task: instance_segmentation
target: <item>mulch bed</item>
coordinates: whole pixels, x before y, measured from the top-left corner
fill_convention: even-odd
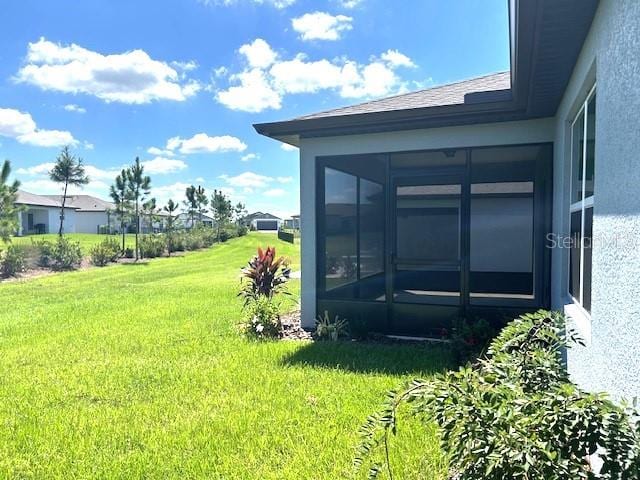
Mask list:
[[[299,309],[283,316],[281,319],[283,331],[282,338],[286,340],[312,340],[312,334],[303,329],[301,325],[301,313]]]

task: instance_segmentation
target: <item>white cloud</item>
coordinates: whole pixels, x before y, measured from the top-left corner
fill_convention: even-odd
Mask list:
[[[191,184],[180,182],[176,182],[176,183],[158,186],[152,185],[151,196],[155,198],[158,206],[162,207],[171,199],[180,204],[185,198],[185,191]]]
[[[94,148],[94,144],[85,141],[82,146],[83,146],[84,149],[89,150],[93,150]]]
[[[266,41],[260,38],[256,38],[251,44],[242,45],[238,51],[245,57],[250,67],[257,68],[266,68],[275,62],[277,58],[277,54]]]
[[[38,179],[21,181],[21,188],[32,193],[43,195],[53,194],[61,194],[61,185],[52,181],[47,178],[42,178]],[[82,187],[77,187],[70,185],[67,192],[69,195],[86,194],[92,195],[101,198],[105,200],[109,200],[108,192],[109,188],[109,184],[103,181],[97,180],[95,181],[91,180],[89,184]]]
[[[162,149],[153,146],[147,149],[147,153],[158,156],[173,156],[176,154],[170,150]]]
[[[298,147],[289,144],[283,143],[282,143],[280,147],[282,150],[290,152],[297,151],[299,150]]]
[[[343,8],[352,9],[356,7],[360,4],[361,4],[363,0],[337,0],[338,2]]]
[[[352,29],[352,18],[344,15],[338,15],[334,16],[325,12],[316,11],[312,13],[308,13],[296,18],[292,19],[292,26],[295,31],[301,34],[301,40],[336,40],[340,39],[342,32],[348,31]]]
[[[293,177],[289,176],[285,177],[277,177],[276,180],[280,183],[285,184],[293,182]]]
[[[178,136],[170,138],[167,142],[166,146],[166,150],[173,151],[178,151],[183,154],[208,153],[243,152],[248,147],[239,138],[227,135],[219,136],[209,136],[204,133],[199,133],[188,139],[184,139]]]
[[[68,104],[63,107],[66,111],[78,113],[86,113],[86,109],[75,104]]]
[[[266,4],[267,5],[272,6],[278,9],[283,9],[288,7],[294,4],[297,0],[244,0],[244,1],[260,5]],[[242,2],[242,0],[197,0],[201,3],[207,6],[231,6]]]
[[[44,163],[35,166],[24,168],[24,167],[16,169],[16,173],[22,175],[47,175],[49,171],[56,165],[52,162],[48,162]]]
[[[171,62],[171,66],[175,67],[177,69],[181,70],[185,72],[191,71],[197,69],[199,65],[198,64],[195,60],[191,60],[189,61],[173,61]]]
[[[218,67],[213,70],[214,74],[215,77],[219,78],[226,77],[228,74],[228,70],[225,66],[222,66]]]
[[[150,174],[165,174],[177,172],[186,169],[187,165],[184,161],[176,159],[170,159],[158,156],[153,159],[141,162],[145,169],[145,173]]]
[[[381,55],[381,59],[386,62],[390,65],[396,67],[400,67],[415,68],[416,66],[414,62],[407,56],[403,54],[397,50],[391,50],[391,49]]]
[[[266,188],[274,179],[271,177],[262,175],[251,172],[245,172],[235,176],[221,175],[219,178],[223,179],[227,184],[233,187],[258,188]]]
[[[38,129],[35,122],[29,113],[19,111],[14,109],[0,108],[0,136],[2,136],[16,139],[19,143],[45,147],[57,147],[65,145],[76,146],[78,142],[69,131]]]
[[[254,153],[250,153],[241,157],[241,161],[245,162],[248,161],[254,160],[259,158],[259,155]]]
[[[271,189],[266,191],[262,193],[263,196],[268,197],[281,197],[285,195],[286,195],[286,191],[284,189],[276,188],[275,189]]]
[[[36,43],[29,43],[25,64],[18,72],[15,78],[18,82],[30,83],[44,89],[76,94],[81,93],[95,96],[107,102],[120,102],[128,104],[137,104],[148,103],[154,100],[166,100],[183,101],[192,96],[200,90],[200,84],[192,80],[186,80],[173,68],[165,62],[152,59],[145,51],[138,49],[119,54],[110,54],[106,55],[86,49],[76,44],[65,46],[41,38]]]
[[[382,54],[385,58],[373,58],[365,65],[345,58],[333,59],[308,60],[305,54],[299,54],[289,60],[276,59],[268,67],[258,68],[247,62],[247,66],[244,70],[229,77],[230,86],[225,90],[219,90],[216,95],[216,100],[231,109],[257,113],[269,108],[276,109],[281,108],[283,97],[288,94],[313,93],[323,90],[332,90],[344,98],[374,98],[407,91],[407,83],[397,75],[396,69],[414,64],[409,58],[397,51],[389,51]]]
[[[217,101],[222,104],[233,110],[239,110],[254,113],[260,112],[269,108],[276,109],[280,109],[282,97],[270,84],[267,74],[262,69],[251,69],[231,76],[230,80],[239,84],[218,92],[216,96]]]

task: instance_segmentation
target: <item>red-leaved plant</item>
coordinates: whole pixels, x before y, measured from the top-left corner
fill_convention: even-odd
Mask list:
[[[267,247],[266,250],[259,248],[256,256],[251,259],[248,264],[242,271],[242,286],[238,296],[244,297],[244,305],[245,307],[253,300],[257,300],[260,296],[271,298],[278,293],[290,294],[285,289],[285,284],[289,281],[291,270],[290,271],[288,260],[281,256],[277,258],[275,247]]]

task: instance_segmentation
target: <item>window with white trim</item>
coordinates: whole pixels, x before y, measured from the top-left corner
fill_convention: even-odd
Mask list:
[[[572,125],[571,176],[571,191],[570,228],[572,240],[569,262],[569,292],[575,302],[587,312],[591,311],[592,246],[592,237],[594,194],[595,139],[596,103],[595,85],[581,107]]]

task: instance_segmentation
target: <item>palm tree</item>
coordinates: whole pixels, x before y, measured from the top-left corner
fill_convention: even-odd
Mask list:
[[[167,214],[166,234],[167,232],[167,250],[170,257],[172,247],[171,249],[172,236],[175,226],[175,222],[178,216],[173,214],[179,209],[179,205],[170,199],[167,204],[163,209]]]
[[[8,179],[11,171],[10,162],[5,159],[0,170],[0,239],[5,243],[9,243],[11,235],[15,234],[19,227],[18,222],[18,215],[23,209],[16,205],[18,190],[20,182],[16,180],[12,183],[8,185]]]
[[[140,220],[140,206],[146,199],[150,192],[151,186],[151,181],[150,177],[144,175],[144,167],[140,162],[139,157],[136,157],[134,164],[127,170],[127,181],[131,199],[134,203],[136,228],[135,233],[135,261],[139,260],[139,242]]]
[[[121,173],[117,176],[116,176],[114,184],[110,188],[110,195],[114,203],[116,212],[120,220],[120,229],[122,237],[122,252],[124,255],[125,247],[125,238],[126,234],[125,227],[126,219],[129,214],[131,209],[130,198],[130,194],[127,181],[128,177],[127,169],[122,169]]]
[[[85,172],[82,159],[71,154],[68,146],[65,146],[56,159],[56,163],[49,173],[50,179],[54,182],[64,184],[64,188],[61,203],[60,223],[58,235],[61,237],[63,234],[63,226],[65,217],[64,213],[68,189],[69,185],[80,187],[89,183],[89,179]]]

